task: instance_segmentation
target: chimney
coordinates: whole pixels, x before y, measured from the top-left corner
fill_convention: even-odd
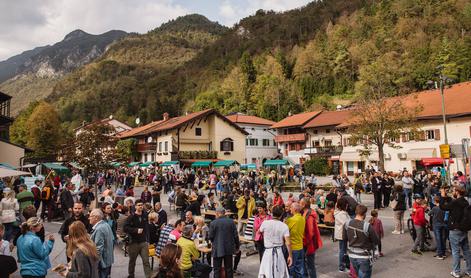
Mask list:
[[[164,114],[163,112],[163,120],[165,121],[169,119],[169,115],[166,111]]]

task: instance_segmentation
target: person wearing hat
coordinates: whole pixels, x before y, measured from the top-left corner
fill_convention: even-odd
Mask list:
[[[180,269],[185,272],[190,272],[192,275],[198,273],[200,278],[207,278],[211,272],[212,267],[199,261],[200,253],[197,248],[196,243],[192,240],[193,230],[193,225],[186,225],[183,229],[182,236],[178,239],[177,243],[182,249],[182,254],[180,264]]]
[[[244,192],[244,195],[239,197],[236,203],[236,206],[238,210],[238,225],[237,229],[239,233],[241,232],[243,225],[242,227],[243,222],[252,216],[252,212],[255,207],[255,199],[251,196],[250,195],[250,191],[246,189]]]
[[[34,200],[34,206],[36,209],[37,210],[39,209],[41,202],[41,180],[35,180],[34,185],[32,185],[31,190],[32,194],[33,192]]]

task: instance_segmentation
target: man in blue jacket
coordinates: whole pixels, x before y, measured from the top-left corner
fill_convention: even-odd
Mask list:
[[[114,262],[113,243],[113,233],[111,229],[110,225],[103,221],[103,212],[99,209],[93,209],[89,216],[90,224],[93,225],[92,231],[91,238],[95,243],[97,247],[98,253],[100,257],[100,261],[98,267],[99,274],[100,278],[108,278],[111,273],[111,267]]]

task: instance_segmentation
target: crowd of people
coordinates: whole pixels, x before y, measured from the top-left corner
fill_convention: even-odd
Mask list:
[[[468,228],[466,224],[468,204],[469,185],[461,173],[455,174],[452,187],[448,186],[439,172],[400,173],[400,180],[392,174],[371,170],[364,175],[355,175],[351,182],[347,176],[334,177],[333,187],[326,190],[317,186],[315,176],[304,176],[301,172],[252,171],[247,173],[227,170],[211,171],[202,169],[166,170],[155,168],[147,171],[122,169],[99,173],[87,179],[99,188],[96,197],[91,187],[84,185],[77,171],[70,180],[55,176],[45,181],[38,180],[29,190],[23,183],[4,188],[0,208],[1,217],[0,234],[3,239],[0,245],[2,263],[8,259],[13,273],[18,267],[10,252],[16,246],[20,272],[23,277],[45,277],[51,267],[49,256],[54,246],[55,236],[45,234],[43,222],[58,217],[65,218],[58,233],[66,245],[65,258],[69,264],[53,269],[65,277],[110,277],[114,259],[115,246],[120,245],[129,259],[127,277],[135,277],[137,257],[141,257],[145,277],[210,277],[231,277],[242,274],[238,269],[241,258],[241,246],[246,243],[258,253],[260,262],[259,277],[317,277],[315,253],[323,246],[320,229],[333,230],[333,237],[338,243],[338,270],[356,277],[372,277],[373,262],[383,255],[381,240],[385,233],[379,214],[381,210],[391,206],[394,212],[395,226],[393,234],[401,234],[405,232],[404,215],[409,207],[412,224],[408,229],[414,237],[412,253],[417,256],[430,249],[427,229],[432,228],[436,244],[436,259],[446,258],[446,240],[450,243],[453,259],[451,276],[460,277],[460,247],[467,264],[466,274],[471,273],[471,258],[467,241]],[[299,193],[282,196],[283,185],[289,180],[296,180],[301,184]],[[167,197],[167,201],[178,213],[177,221],[171,221],[162,205],[162,191]],[[374,209],[370,211],[362,204],[361,193],[371,193],[374,198]],[[153,274],[150,256],[160,257],[157,272]],[[140,196],[135,196],[134,189],[138,184],[144,186]]]

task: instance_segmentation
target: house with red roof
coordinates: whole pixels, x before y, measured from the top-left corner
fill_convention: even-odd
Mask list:
[[[247,132],[214,109],[209,109],[171,118],[167,113],[164,113],[162,120],[150,123],[144,126],[135,128],[120,135],[120,139],[133,138],[138,139],[137,151],[140,153],[140,162],[156,162],[179,161],[184,164],[190,164],[196,161],[201,161],[234,160],[240,163],[245,162],[245,143]],[[156,156],[151,156],[153,152]]]
[[[321,111],[313,111],[307,112],[289,116],[276,123],[271,126],[272,129],[276,130],[275,142],[276,142],[283,158],[288,160],[290,164],[294,165],[303,163],[309,156],[304,154],[304,150],[306,146],[306,141],[307,135],[303,125],[305,125],[321,113]]]
[[[246,140],[246,155],[244,164],[254,164],[257,168],[263,165],[263,162],[267,159],[275,158],[278,154],[278,149],[275,140],[275,131],[270,128],[275,122],[255,116],[247,115],[240,113],[234,113],[226,116],[227,119],[236,124],[248,133]]]

